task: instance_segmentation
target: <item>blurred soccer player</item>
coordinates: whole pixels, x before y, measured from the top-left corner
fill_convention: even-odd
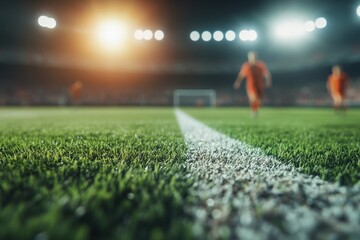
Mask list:
[[[76,105],[78,105],[80,103],[82,90],[83,86],[81,82],[82,81],[76,81],[70,86],[69,91],[70,96],[71,104]]]
[[[327,88],[333,100],[333,104],[335,111],[340,110],[345,110],[345,106],[344,103],[346,87],[348,83],[348,78],[347,74],[343,72],[340,66],[336,65],[332,67],[332,73],[328,78],[327,84]]]
[[[256,52],[248,52],[248,62],[243,64],[235,82],[234,83],[234,88],[239,89],[243,80],[246,78],[247,80],[246,85],[246,89],[250,104],[254,117],[256,117],[258,112],[259,107],[260,107],[265,93],[264,80],[265,78],[265,83],[266,87],[271,87],[271,76],[264,62],[257,60]]]

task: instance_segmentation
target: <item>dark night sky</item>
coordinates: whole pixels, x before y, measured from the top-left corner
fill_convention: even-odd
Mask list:
[[[255,0],[247,1],[239,0],[235,1],[215,0],[122,0],[117,1],[105,0],[71,0],[54,1],[34,0],[30,1],[2,0],[0,4],[0,51],[6,49],[49,51],[58,51],[82,54],[79,44],[85,37],[74,30],[90,29],[93,19],[109,14],[128,17],[132,19],[137,27],[162,28],[166,33],[166,42],[167,50],[176,58],[194,58],[201,55],[202,57],[229,56],[234,50],[246,52],[248,48],[231,43],[209,44],[205,46],[201,43],[193,44],[188,38],[190,31],[195,30],[221,30],[225,31],[229,29],[238,30],[242,27],[247,26],[257,29],[259,35],[259,42],[255,50],[264,52],[264,57],[272,55],[277,49],[270,51],[271,24],[274,18],[289,13],[294,15],[301,14],[311,19],[322,16],[326,17],[328,21],[328,27],[325,32],[319,35],[317,41],[303,51],[312,52],[319,49],[324,52],[334,51],[347,48],[360,50],[360,19],[355,15],[355,10],[360,0]],[[44,31],[37,26],[37,17],[42,14],[46,14],[56,17],[59,26],[51,33]],[[292,51],[283,51],[291,55]]]
[[[30,37],[32,28],[30,27],[41,13],[47,13],[56,17],[61,25],[72,26],[78,24],[78,20],[87,16],[90,12],[100,14],[114,13],[120,15],[130,14],[138,20],[140,24],[147,24],[151,22],[156,25],[165,26],[173,31],[177,30],[182,31],[200,28],[230,28],[236,26],[247,24],[255,25],[258,28],[266,28],[269,20],[276,15],[280,15],[288,11],[301,13],[304,12],[310,17],[325,16],[331,21],[335,22],[339,25],[345,26],[349,29],[349,24],[353,24],[357,20],[355,16],[355,8],[360,1],[354,0],[256,0],[247,1],[241,0],[236,1],[216,0],[182,0],[178,1],[172,0],[85,0],[69,1],[71,0],[54,1],[34,0],[30,1],[2,0],[0,3],[0,29],[1,39],[24,32],[24,36]]]

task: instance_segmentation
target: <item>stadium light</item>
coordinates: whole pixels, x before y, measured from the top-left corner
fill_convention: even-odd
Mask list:
[[[319,18],[317,18],[315,22],[315,24],[316,28],[321,29],[325,28],[327,25],[327,20],[325,18],[321,17]]]
[[[155,31],[154,36],[155,39],[159,41],[163,40],[164,38],[164,32],[160,30],[156,30],[158,31]]]
[[[256,40],[258,36],[256,31],[254,30],[249,30],[248,33],[248,40],[251,41],[255,41]]]
[[[126,30],[124,24],[116,20],[105,20],[107,21],[100,22],[98,26],[97,33],[98,38],[105,48],[110,49],[114,49],[120,47],[121,43],[123,43],[125,39],[126,35]]]
[[[193,41],[198,41],[200,38],[200,33],[197,31],[192,31],[190,34],[190,39]]]
[[[144,31],[140,29],[139,29],[134,32],[134,36],[136,40],[143,40],[144,38]]]
[[[249,37],[248,35],[249,35],[247,30],[242,30],[241,32],[240,30],[239,36],[240,40],[245,41],[247,41]]]
[[[213,35],[214,40],[217,41],[222,41],[224,37],[224,34],[220,31],[215,31]]]
[[[201,35],[202,40],[207,42],[211,40],[212,36],[210,32],[208,31],[204,31]]]
[[[38,19],[38,24],[42,27],[46,28],[53,29],[55,28],[57,24],[55,19],[50,17],[44,16],[40,16]]]
[[[241,32],[240,30],[239,37],[241,41],[255,41],[257,38],[257,32],[254,30],[242,30]]]
[[[56,20],[53,18],[49,18],[48,21],[48,26],[47,27],[51,29],[52,29],[56,27]]]
[[[47,27],[47,26],[48,22],[47,24],[48,17],[44,16],[40,16],[38,19],[38,24],[42,27]]]
[[[360,5],[358,6],[356,11],[358,16],[360,17]]]
[[[304,25],[304,27],[305,31],[310,32],[314,31],[316,27],[315,22],[313,21],[307,21]]]
[[[227,41],[234,41],[236,37],[236,35],[234,31],[230,30],[226,32],[225,37]]]
[[[147,40],[151,40],[153,37],[153,32],[150,30],[148,29],[144,31],[144,39]]]

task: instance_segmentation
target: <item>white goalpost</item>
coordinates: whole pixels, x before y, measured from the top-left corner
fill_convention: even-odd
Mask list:
[[[173,103],[174,107],[187,106],[208,106],[212,107],[216,106],[216,91],[211,89],[178,89],[174,91],[173,96]]]

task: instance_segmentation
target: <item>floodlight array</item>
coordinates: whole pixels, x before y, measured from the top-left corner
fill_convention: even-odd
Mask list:
[[[55,28],[57,24],[55,19],[54,18],[43,15],[38,18],[38,23],[41,27],[50,29],[54,29]]]
[[[153,30],[148,29],[144,30],[140,29],[138,29],[134,31],[134,37],[135,39],[140,41],[141,40],[149,41],[154,39],[158,41],[162,41],[164,39],[165,35],[163,31],[161,30],[151,31]]]
[[[279,39],[283,39],[288,40],[288,39],[295,40],[300,39],[308,33],[313,32],[318,29],[324,29],[327,25],[327,21],[324,17],[320,17],[315,20],[309,20],[303,23],[302,21],[293,20],[289,20],[283,21],[275,25],[274,31],[277,38]]]
[[[219,30],[216,31],[212,33],[209,31],[204,31],[201,33],[197,31],[192,31],[189,36],[191,41],[197,41],[201,40],[205,42],[208,42],[212,40],[212,39],[218,42],[225,40],[230,42],[235,40],[236,39],[236,35],[235,31],[231,30],[229,30],[225,33]],[[255,30],[249,29],[251,30],[241,30],[238,34],[239,39],[242,41],[248,41],[252,42],[257,40],[258,36],[257,32]]]

